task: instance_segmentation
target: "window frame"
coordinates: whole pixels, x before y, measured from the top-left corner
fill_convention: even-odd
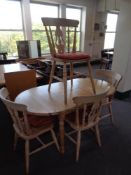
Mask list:
[[[34,4],[42,5],[53,6],[57,6],[58,8],[58,18],[59,16],[59,4],[55,4],[43,2],[30,1],[30,5],[31,3]],[[44,31],[44,29],[42,30],[37,30],[39,29],[35,30],[34,29],[31,31]],[[31,14],[31,11],[30,12]]]
[[[34,4],[43,5],[47,6],[45,5],[50,6],[54,6],[58,8],[58,15],[57,13],[58,17],[60,16],[59,13],[59,4],[55,4],[42,2],[37,2],[31,1],[30,4]],[[33,40],[33,32],[39,32],[44,34],[45,32],[44,27],[43,25],[43,29],[32,29],[32,38]],[[46,52],[42,52],[42,47],[41,49],[41,54],[44,55],[49,54],[50,53],[50,49],[49,52],[45,53]],[[30,27],[32,28],[32,26]],[[30,11],[30,13],[31,13],[31,12]]]
[[[65,5],[65,10],[66,8],[75,9],[79,9],[80,11],[80,19],[79,23],[80,27],[79,30],[75,31],[80,34],[79,37],[80,35],[79,45],[79,49],[76,51],[81,51],[81,45],[82,31],[82,7],[71,6],[69,5]],[[65,18],[66,16],[66,11],[65,13]]]
[[[114,14],[114,15],[117,15],[116,30],[115,31],[105,31],[105,36],[106,34],[110,34],[112,33],[115,34],[115,37],[116,37],[116,33],[117,33],[117,22],[118,22],[118,16],[119,16],[119,13],[108,12],[107,15],[108,16],[108,14]],[[103,47],[104,49],[109,49],[105,47],[105,38],[104,38],[104,46]],[[106,17],[106,24],[107,24],[107,17]],[[115,42],[115,39],[114,39],[114,42]],[[114,46],[112,48],[114,48]],[[109,48],[110,49],[110,48]]]
[[[80,51],[81,49],[81,44],[82,30],[82,26],[81,28],[82,24],[81,26],[82,22],[82,7],[78,7],[70,5],[63,5],[64,7],[64,9],[60,7],[62,6],[59,4],[53,4],[51,3],[39,2],[32,1],[29,3],[41,5],[54,6],[58,7],[58,17],[61,17],[66,18],[66,8],[75,9],[79,9],[80,11],[80,21],[79,23],[80,27],[78,31],[76,32],[78,33],[80,37],[79,42],[79,47],[77,51]],[[37,29],[32,29],[32,39],[33,37],[33,33],[36,32],[45,32],[44,27],[42,30],[40,29],[41,30]],[[42,51],[42,50],[41,48],[42,53],[42,55],[45,55],[50,53],[50,51],[49,49],[49,53],[45,52]],[[65,8],[65,13],[63,12],[64,10]],[[60,12],[61,10],[61,14]]]
[[[10,2],[14,1],[12,2],[19,2],[20,6],[21,18],[21,20],[22,24],[21,29],[16,29],[18,28],[14,29],[16,28],[12,29],[8,28],[9,29],[5,28],[7,29],[1,28],[0,27],[0,32],[21,32],[23,36],[24,39],[24,31],[23,18],[22,9],[21,0],[9,0]],[[9,55],[12,56],[14,55]],[[17,49],[17,45],[16,48]],[[8,54],[10,54],[9,52]],[[1,51],[2,51],[2,50],[1,49]],[[16,50],[16,51],[17,51],[18,50]]]

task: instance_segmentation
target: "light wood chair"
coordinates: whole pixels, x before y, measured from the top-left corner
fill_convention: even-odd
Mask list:
[[[122,76],[118,73],[114,71],[110,70],[101,69],[97,69],[96,68],[95,73],[96,78],[109,82],[111,85],[111,87],[108,93],[107,94],[106,98],[103,101],[102,106],[107,108],[108,109],[108,113],[101,116],[101,120],[102,119],[106,117],[110,117],[113,124],[113,118],[112,105],[112,101],[115,93],[119,84],[122,79]]]
[[[10,99],[13,100],[14,100],[17,95],[21,92],[30,88],[36,87],[37,85],[36,75],[36,71],[33,69],[30,70],[15,72],[4,73],[5,80],[5,84],[9,92]]]
[[[110,69],[111,68],[113,55],[114,49],[112,48],[108,49],[105,49],[101,50],[101,56],[100,65],[100,69]],[[111,51],[112,53],[113,54],[109,54]],[[108,53],[106,52],[110,52]]]
[[[109,69],[111,62],[107,57],[101,57],[100,64],[100,69],[103,69],[104,66],[105,69]]]
[[[80,160],[79,159],[79,155],[81,140],[81,132],[89,129],[93,129],[93,132],[95,128],[95,130],[97,141],[99,145],[100,146],[101,146],[101,142],[100,137],[98,125],[99,124],[101,107],[101,103],[106,94],[106,91],[105,93],[97,95],[91,96],[82,96],[74,97],[73,100],[76,105],[76,108],[75,113],[68,114],[65,120],[70,126],[73,130],[65,134],[72,142],[76,144],[76,161]],[[75,132],[77,135],[75,140],[74,137],[72,137]]]
[[[95,93],[95,88],[92,76],[92,72],[90,63],[90,59],[91,59],[88,53],[81,52],[77,52],[76,50],[76,46],[78,37],[77,33],[77,29],[79,22],[80,21],[62,18],[48,18],[42,17],[42,21],[45,28],[46,33],[52,59],[52,67],[50,75],[49,86],[48,90],[50,91],[52,81],[55,79],[64,83],[64,99],[65,105],[67,102],[67,71],[66,66],[69,65],[70,67],[70,71],[71,87],[73,86],[73,64],[76,62],[87,62],[88,66],[89,76],[92,83],[93,92]],[[62,64],[63,66],[63,78],[61,78],[55,75],[55,68],[57,64]]]
[[[1,90],[0,88],[0,98],[5,105],[8,110],[13,121],[13,125],[15,133],[15,137],[17,136],[25,140],[25,160],[26,174],[30,173],[29,172],[29,160],[31,155],[53,144],[55,144],[58,150],[59,150],[59,146],[56,138],[55,133],[53,129],[53,117],[51,116],[46,116],[35,118],[30,115],[28,115],[27,110],[27,106],[20,104],[15,103],[7,99],[8,95],[9,95],[7,90],[6,88],[2,88]],[[45,143],[42,141],[44,140],[39,137],[40,136],[48,132],[50,132],[52,137],[52,141]],[[40,144],[40,146],[30,151],[30,141],[34,139],[36,139]],[[16,139],[14,145],[15,147],[16,145]]]

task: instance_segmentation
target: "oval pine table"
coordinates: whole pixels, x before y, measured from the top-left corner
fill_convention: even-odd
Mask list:
[[[73,97],[78,96],[88,96],[93,95],[92,87],[91,82],[89,78],[78,78],[73,80],[73,86],[71,89],[71,84],[69,79],[67,82],[67,104],[64,103],[63,83],[62,82],[54,83],[52,85],[50,91],[48,91],[48,85],[44,85],[29,89],[21,93],[16,97],[15,102],[27,105],[27,109],[30,114],[36,114],[40,116],[54,115],[58,114],[59,118],[60,141],[61,151],[63,154],[64,152],[64,122],[65,114],[71,110],[75,107],[75,105],[72,100]],[[96,90],[96,94],[102,93],[106,91],[110,87],[109,83],[101,80],[94,79],[95,88]]]

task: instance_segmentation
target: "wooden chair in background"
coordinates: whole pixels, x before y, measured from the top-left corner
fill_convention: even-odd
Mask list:
[[[6,52],[0,52],[0,60],[7,60],[7,57],[8,53]]]
[[[14,103],[14,102],[7,99],[8,95],[9,97],[8,91],[6,88],[2,88],[1,90],[0,88],[0,98],[5,105],[9,112],[13,122],[14,132],[15,130],[15,136],[17,136],[25,140],[25,160],[26,174],[30,173],[29,172],[29,160],[31,155],[53,144],[55,144],[58,150],[59,150],[59,146],[56,138],[55,133],[53,129],[53,117],[51,116],[47,116],[34,118],[34,116],[28,115],[27,110],[27,106],[20,104]],[[47,132],[51,132],[52,139],[53,140],[45,144],[41,138],[38,136],[40,136]],[[34,139],[36,139],[40,144],[40,146],[30,151],[30,141]],[[15,139],[14,146],[16,146],[16,140]]]
[[[100,65],[100,69],[110,69],[112,64],[112,61],[114,50],[115,49],[111,48],[109,49],[105,49],[101,50],[101,56]],[[110,53],[112,54],[109,54]]]
[[[95,129],[95,131],[97,139],[99,146],[101,146],[101,142],[100,137],[98,125],[99,124],[101,107],[101,103],[106,94],[106,91],[105,93],[97,95],[85,97],[84,96],[74,97],[73,100],[76,105],[75,115],[74,113],[68,114],[65,120],[70,126],[73,130],[65,134],[72,142],[76,144],[76,161],[78,161],[79,157],[80,146],[81,140],[81,132],[90,129]],[[73,136],[72,138],[72,134],[73,134],[76,133],[77,135],[75,140]]]
[[[7,57],[8,53],[6,52],[0,52],[0,65],[8,64],[15,63],[16,63],[16,59],[15,56],[13,60],[13,58],[11,59],[7,59]]]
[[[100,69],[104,69],[102,68],[106,69],[109,69],[110,64],[111,64],[109,59],[106,57],[101,57],[100,64]]]
[[[28,70],[24,71],[14,72],[4,73],[5,80],[5,84],[9,92],[10,99],[13,100],[14,100],[17,95],[21,92],[30,88],[36,87],[37,86],[36,73],[36,72],[33,68],[32,70]]]
[[[108,82],[111,84],[111,87],[108,93],[107,94],[106,98],[104,99],[102,105],[103,107],[107,107],[108,111],[109,111],[108,113],[101,116],[101,120],[102,119],[109,116],[111,118],[112,124],[113,122],[112,104],[112,101],[115,93],[119,84],[122,79],[122,76],[118,73],[114,71],[110,70],[101,69],[97,69],[96,68],[95,73],[96,78],[107,81]]]
[[[64,99],[65,105],[67,102],[67,73],[66,66],[69,65],[70,67],[70,71],[71,87],[73,84],[73,72],[74,74],[73,67],[73,63],[79,62],[83,62],[83,61],[87,62],[88,66],[89,76],[91,80],[92,84],[93,91],[95,94],[95,88],[92,76],[92,72],[90,62],[90,57],[88,53],[81,52],[77,52],[77,48],[76,48],[78,37],[77,33],[77,29],[79,22],[80,21],[62,18],[48,18],[42,17],[42,21],[45,28],[46,33],[52,59],[52,67],[50,75],[49,85],[49,89],[47,90],[50,90],[53,79],[55,79],[64,83]],[[55,75],[55,68],[57,64],[62,64],[63,66],[63,78],[61,78]]]

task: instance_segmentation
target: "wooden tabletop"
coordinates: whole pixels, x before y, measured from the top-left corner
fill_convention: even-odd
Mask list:
[[[67,85],[67,104],[64,103],[64,94],[63,83],[61,82],[57,83],[53,83],[51,86],[51,89],[49,93],[48,89],[48,85],[45,85],[33,88],[25,91],[21,93],[16,97],[15,102],[20,103],[27,105],[27,109],[29,113],[41,115],[45,115],[52,114],[52,115],[61,113],[62,112],[70,110],[75,107],[71,97],[78,96],[92,95],[93,93],[91,84],[90,79],[86,78],[79,78],[73,80],[73,87],[71,90],[71,85],[70,80],[68,80]],[[105,91],[109,88],[109,84],[107,82],[95,79],[94,81],[97,94]]]
[[[10,72],[21,71],[29,70],[29,68],[28,68],[24,65],[20,63],[15,63],[11,64],[8,64],[0,65],[0,86],[6,85],[5,84],[4,73]],[[36,73],[36,77],[38,78],[41,76],[37,74]]]
[[[20,103],[27,105],[27,109],[29,113],[34,114],[40,115],[42,116],[51,114],[52,115],[58,114],[59,122],[59,126],[60,146],[60,152],[63,154],[65,152],[64,135],[65,137],[64,124],[64,120],[66,116],[66,112],[73,109],[75,105],[72,100],[73,97],[78,96],[92,95],[93,93],[91,82],[89,78],[79,78],[73,80],[73,87],[71,90],[71,83],[69,79],[67,82],[67,104],[64,103],[64,91],[63,84],[62,82],[54,83],[51,85],[51,89],[49,93],[48,89],[48,85],[41,86],[37,87],[24,91],[17,96],[15,100],[15,102]],[[110,87],[108,83],[104,81],[98,80],[94,80],[95,87],[96,89],[96,93],[102,93],[108,89]]]

